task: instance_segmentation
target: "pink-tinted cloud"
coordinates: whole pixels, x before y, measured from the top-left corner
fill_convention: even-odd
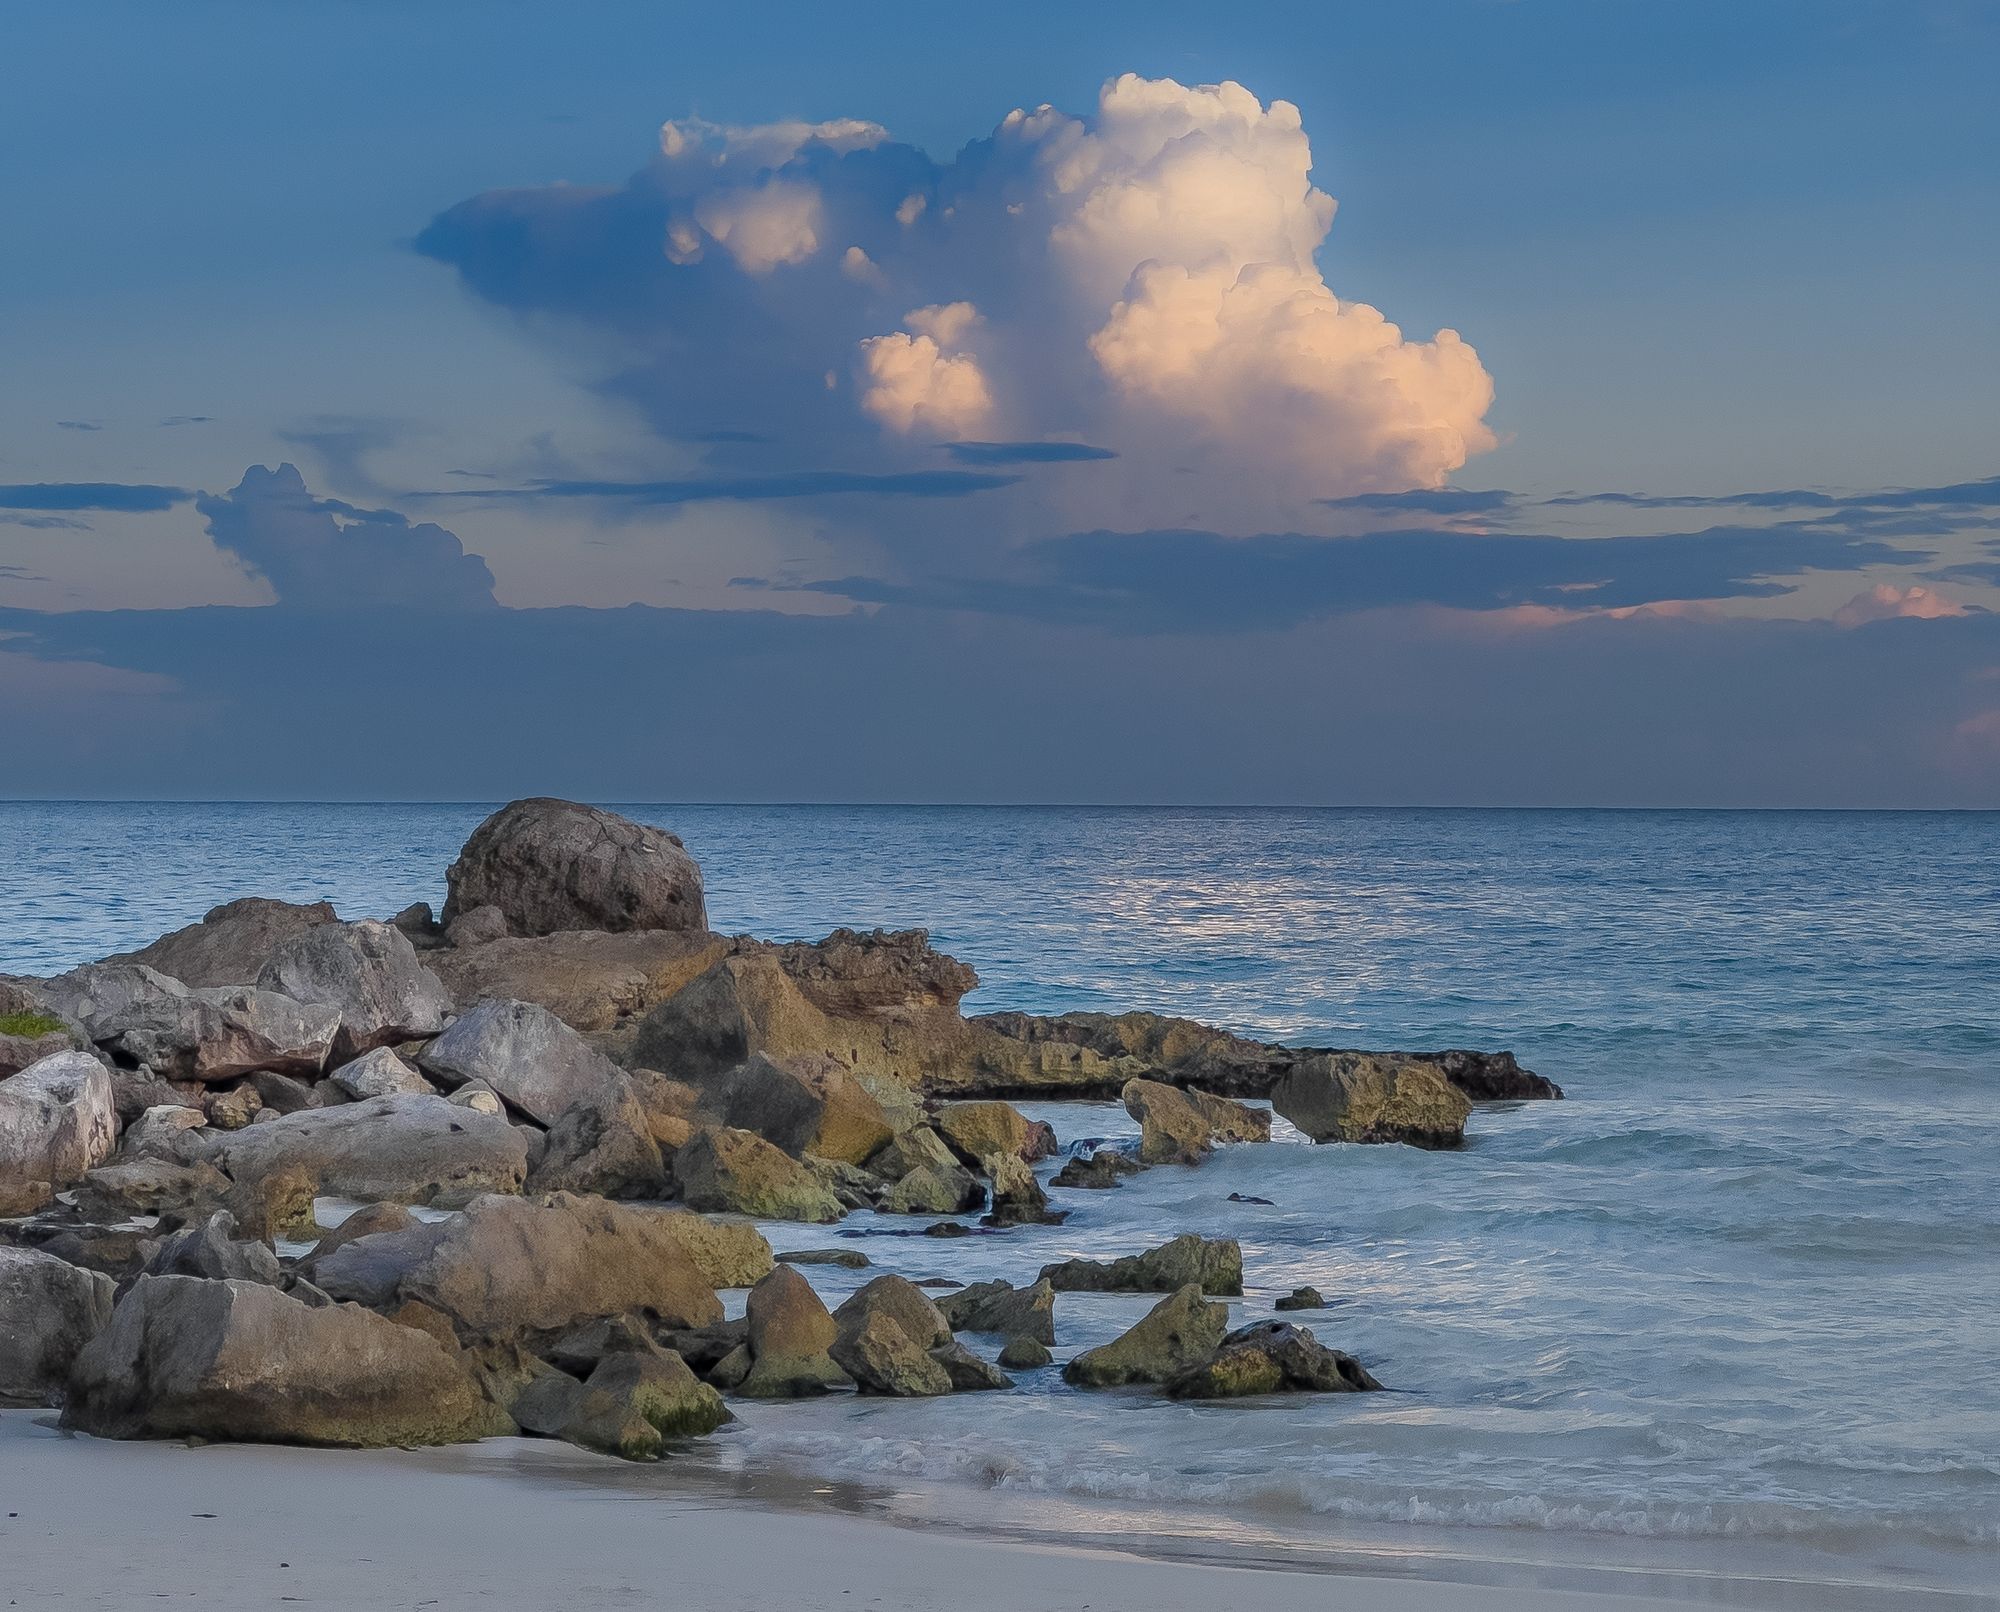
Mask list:
[[[1858,595],[1834,613],[1833,619],[1838,626],[1851,628],[1889,619],[1942,619],[1962,616],[1968,613],[1964,605],[1920,585],[1899,589],[1883,582]]]

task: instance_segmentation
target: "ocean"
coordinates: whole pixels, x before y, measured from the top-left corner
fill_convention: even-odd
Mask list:
[[[891,1490],[905,1507],[1095,1536],[1273,1540],[1272,1548],[1439,1549],[1590,1560],[1594,1541],[1670,1572],[1744,1567],[1786,1581],[1990,1590],[2000,1574],[2000,816],[1989,814],[745,807],[606,804],[679,833],[703,866],[714,928],[812,938],[837,925],[921,927],[981,975],[967,1011],[1155,1008],[1271,1038],[1347,1046],[1507,1048],[1567,1089],[1567,1101],[1480,1109],[1463,1152],[1306,1145],[1280,1123],[1276,1145],[1227,1149],[1199,1169],[1157,1168],[1117,1191],[1062,1194],[1069,1223],[939,1243],[889,1216],[771,1230],[778,1247],[849,1245],[907,1276],[1028,1278],[1051,1258],[1132,1251],[1188,1229],[1242,1240],[1250,1320],[1297,1284],[1319,1286],[1331,1307],[1300,1317],[1396,1392],[1211,1408],[1064,1388],[1053,1372],[1026,1374],[1016,1394],[754,1406],[698,1460],[727,1473],[771,1472]],[[0,972],[48,973],[149,939],[240,893],[330,899],[350,917],[443,900],[443,869],[487,805],[6,804],[0,816]],[[1112,1335],[1147,1307],[1140,1298],[1068,1294],[1058,1302],[1059,1358]],[[1116,1104],[1033,1105],[1070,1142],[1134,1130]],[[831,1297],[859,1276],[812,1268]]]

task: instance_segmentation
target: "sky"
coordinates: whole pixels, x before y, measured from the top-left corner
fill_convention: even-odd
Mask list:
[[[0,708],[8,711],[8,795],[53,797],[1028,801],[1655,806],[2000,807],[2000,103],[2000,7],[1969,3],[1437,0],[1390,4],[803,5],[70,3],[9,6],[0,53]]]

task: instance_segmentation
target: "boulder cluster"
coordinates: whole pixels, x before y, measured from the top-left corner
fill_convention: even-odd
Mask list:
[[[906,1397],[1011,1387],[1007,1372],[1051,1365],[1057,1293],[1118,1290],[1166,1295],[1128,1334],[1063,1366],[1074,1385],[1154,1384],[1176,1398],[1375,1387],[1366,1370],[1297,1327],[1272,1321],[1230,1330],[1221,1296],[1242,1294],[1241,1251],[1189,1235],[1126,1259],[1053,1263],[1027,1288],[983,1282],[936,1301],[899,1276],[880,1275],[830,1312],[798,1266],[867,1261],[840,1249],[774,1259],[754,1219],[833,1223],[857,1208],[1004,1228],[1065,1218],[1033,1167],[1056,1152],[1054,1135],[1006,1099],[1119,1094],[1141,1129],[1137,1145],[1071,1157],[1048,1181],[1057,1191],[1106,1189],[1151,1166],[1197,1164],[1217,1146],[1268,1141],[1273,1109],[1314,1140],[1459,1145],[1472,1101],[1561,1095],[1504,1053],[1377,1054],[1275,1047],[1160,1015],[962,1016],[975,974],[916,932],[838,930],[819,942],[778,944],[708,931],[700,870],[675,836],[575,803],[528,799],[493,814],[452,863],[442,918],[420,903],[387,920],[343,921],[330,905],[243,898],[144,948],[45,979],[0,978],[0,1401],[60,1405],[67,1425],[104,1436],[224,1438],[339,1445],[440,1443],[522,1431],[640,1460],[729,1420],[725,1396],[777,1400],[838,1390]],[[725,1322],[717,1290],[748,1288],[744,1318]],[[998,1340],[998,1365],[958,1341],[959,1333]]]

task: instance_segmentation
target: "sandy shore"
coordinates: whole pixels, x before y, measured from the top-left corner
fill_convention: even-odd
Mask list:
[[[1301,1572],[1152,1559],[1124,1552],[994,1539],[942,1527],[920,1528],[674,1483],[657,1468],[645,1484],[617,1480],[617,1465],[548,1442],[505,1440],[441,1451],[336,1452],[262,1447],[105,1443],[58,1433],[48,1412],[0,1412],[0,1589],[11,1606],[97,1608],[180,1603],[221,1610],[297,1604],[346,1609],[468,1607],[573,1612],[661,1605],[704,1612],[793,1612],[824,1608],[972,1612],[1294,1612],[1332,1607],[1404,1612],[1600,1612],[1697,1605],[1792,1607],[1907,1604],[1776,1583],[1752,1599],[1677,1586],[1608,1592],[1540,1584],[1451,1583],[1380,1572]],[[1919,1596],[1919,1602],[1965,1606],[1962,1598]]]

